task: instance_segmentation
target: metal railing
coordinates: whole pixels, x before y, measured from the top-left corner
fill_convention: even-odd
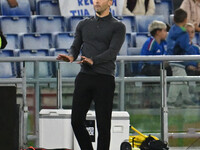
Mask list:
[[[196,55],[185,55],[171,56],[167,55],[169,56],[118,56],[116,60],[120,62],[120,73],[119,77],[116,77],[116,82],[120,82],[120,110],[124,110],[125,108],[125,83],[128,82],[139,82],[137,81],[146,82],[160,82],[161,84],[162,89],[161,110],[161,134],[162,140],[167,141],[168,141],[168,118],[167,95],[166,88],[167,84],[165,83],[172,81],[200,81],[200,77],[198,76],[188,77],[190,76],[172,77],[166,77],[166,72],[164,68],[166,62],[171,61],[186,61],[190,60],[191,61],[200,60],[200,56]],[[22,83],[23,87],[23,92],[24,104],[26,104],[26,84],[30,83],[34,84],[35,90],[36,106],[35,110],[36,114],[35,123],[35,127],[36,135],[32,135],[28,136],[28,139],[35,139],[36,141],[36,146],[40,145],[39,144],[39,101],[40,97],[39,92],[39,87],[40,83],[55,83],[58,81],[54,78],[39,78],[39,62],[57,62],[56,57],[52,57],[48,56],[44,57],[36,56],[38,57],[2,57],[0,58],[0,62],[34,62],[35,65],[34,70],[34,74],[35,74],[33,79],[25,78],[26,82],[24,82],[24,80],[16,78],[8,79],[0,79],[0,84],[18,83]],[[161,76],[159,77],[125,77],[125,62],[129,62],[128,61],[140,62],[141,61],[161,61]],[[61,82],[73,82],[75,78],[63,78]],[[24,112],[26,111],[26,108],[23,108]],[[26,141],[26,139],[22,140]],[[26,105],[23,106],[26,107]],[[57,87],[60,88],[62,87]]]

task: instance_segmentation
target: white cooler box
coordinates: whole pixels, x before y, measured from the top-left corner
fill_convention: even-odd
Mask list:
[[[40,111],[39,126],[39,147],[48,149],[63,148],[71,150],[73,150],[73,133],[71,125],[71,110],[55,109],[44,109]]]
[[[73,131],[71,125],[71,110],[55,109],[44,109],[40,111],[39,128],[39,147],[43,148],[52,149],[59,148],[63,148],[71,150],[80,150],[80,148],[76,139],[73,133]],[[111,137],[110,150],[120,150],[120,146],[122,142],[128,139],[129,139],[129,124],[130,124],[128,112],[122,111],[113,111],[112,113],[111,128]],[[91,137],[92,143],[95,150],[97,146],[97,138],[98,134],[96,124],[95,116],[95,112],[90,110],[87,114],[87,129]]]
[[[129,124],[130,126],[129,116],[128,112],[122,111],[114,111],[112,112],[111,129],[111,135],[110,150],[120,150],[120,146],[122,142],[129,139]],[[97,147],[97,139],[98,135],[95,118],[95,112],[93,111],[89,111],[87,115],[87,129],[92,139],[93,148],[96,149]],[[74,150],[80,150],[80,148],[76,139],[74,135]]]

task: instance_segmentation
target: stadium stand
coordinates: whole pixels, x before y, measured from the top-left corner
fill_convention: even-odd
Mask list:
[[[168,17],[171,18],[169,20],[169,24],[172,25],[174,24],[174,19],[173,21],[174,17],[174,14],[172,14]]]
[[[6,34],[5,36],[7,40],[7,44],[5,48],[6,49],[20,49],[21,48],[20,45],[20,40],[18,34]]]
[[[157,20],[165,22],[165,19],[163,15],[156,15],[150,16],[146,16],[140,15],[142,16],[137,15],[139,16],[135,16],[136,26],[136,31],[139,32],[148,32],[148,26],[153,20]]]
[[[59,5],[59,1],[57,0],[39,0],[38,2],[37,0],[36,7],[36,14],[39,15],[61,15],[60,12]]]
[[[60,65],[62,77],[74,77],[79,73],[80,69],[80,65],[76,63],[61,63]],[[66,55],[68,54],[68,50],[66,49],[55,49],[54,54],[53,52],[54,56],[58,56],[60,54],[66,54]],[[53,64],[53,73],[56,77],[56,71],[58,66],[54,63]]]
[[[52,35],[49,33],[28,33],[30,34],[25,34],[21,35],[22,45],[22,49],[49,49],[53,47]]]
[[[61,63],[60,66],[61,64],[60,68],[61,66],[61,71],[62,77],[74,77],[79,73],[80,69],[80,65],[76,63],[68,64],[70,63]],[[66,49],[55,49],[54,54],[53,52],[54,56],[56,56],[60,54],[66,54],[66,55],[68,54],[68,50]],[[54,63],[53,66],[53,71],[54,75],[56,75],[56,71],[58,66]]]
[[[116,18],[125,24],[126,28],[126,33],[130,33],[135,31],[135,17],[131,16],[116,16]]]
[[[34,17],[33,21],[34,23],[33,22],[34,27],[33,27],[35,32],[41,33],[45,33],[60,32],[64,32],[65,30],[66,25],[65,24],[65,18],[62,16],[44,16],[41,15]]]
[[[66,18],[67,24],[66,22],[67,26],[67,31],[74,32],[78,23],[79,23],[79,21],[85,18],[89,18],[88,17],[82,16],[73,16],[69,17],[67,20]]]
[[[1,62],[0,65],[0,78],[12,78],[14,77],[15,79],[16,75],[16,64],[13,62]],[[0,53],[0,57],[14,57],[15,55],[15,54],[14,50],[10,49],[4,49],[2,50],[1,48]]]
[[[132,46],[132,41],[131,43],[132,39],[130,38],[132,38],[130,33],[127,33],[125,39],[124,43],[123,44],[119,53],[119,55],[127,55],[127,48]]]
[[[20,14],[16,16],[5,16],[1,17],[1,28],[4,34],[6,35],[8,42],[6,49],[44,49],[55,48],[54,55],[58,52],[66,53],[66,49],[69,49],[73,41],[74,37],[74,32],[77,25],[79,21],[87,17],[88,16],[74,16],[68,17],[60,16],[59,4],[59,0],[24,0],[24,4],[28,1],[30,9],[28,14],[29,16],[31,11],[36,12],[37,16],[33,15],[31,17],[21,16]],[[154,20],[160,20],[172,24],[172,20],[171,15],[173,12],[174,6],[175,1],[165,0],[155,0],[156,7],[156,11],[154,16],[116,16],[117,20],[118,19],[126,25],[126,29],[127,35],[124,43],[119,54],[120,55],[137,55],[144,42],[149,36],[148,31],[148,24]],[[194,43],[199,44],[199,34],[196,33]],[[6,4],[5,0],[1,0],[1,8],[5,2]],[[19,0],[20,6],[23,0]],[[180,2],[182,0],[177,0]]]
[[[31,11],[34,13],[32,13],[33,15],[36,10],[36,0],[29,0]]]
[[[2,0],[0,1],[1,5],[1,13],[2,15],[13,16],[30,16],[31,14],[31,12],[29,0],[17,0],[18,4],[18,6],[13,8],[10,7],[7,1],[8,0]]]
[[[55,48],[68,49],[69,49],[74,39],[75,34],[70,32],[71,33],[68,32],[66,33],[58,33],[55,38]]]
[[[125,73],[126,71],[126,76],[136,76],[140,74],[139,67],[139,66],[138,62],[131,62],[126,66],[126,70]],[[140,55],[141,48],[139,47],[129,47],[127,50],[127,55],[132,56],[136,55]]]
[[[150,36],[148,32],[136,32],[138,33],[133,33],[132,35],[135,40],[135,47],[140,48],[142,47],[144,43],[148,38]]]
[[[159,2],[157,1],[158,2],[155,1],[156,8],[155,13],[155,15],[163,15],[165,19],[165,22],[168,23],[169,21],[169,15],[172,14],[173,9],[172,11],[172,5],[171,0],[163,0]]]
[[[129,47],[127,50],[127,55],[140,55],[141,49],[140,47]]]
[[[33,50],[29,49],[21,49],[18,54],[19,57],[31,57],[29,56],[33,57],[46,56],[50,56],[50,53],[48,49],[37,49]],[[39,62],[39,76],[40,78],[44,78],[51,77],[52,75],[51,67],[51,63],[47,62]],[[27,62],[25,63],[26,67],[26,74],[27,78],[33,78],[34,76],[34,63],[32,62]],[[20,71],[22,67],[22,62],[20,65]]]
[[[0,19],[0,21],[1,29],[4,34],[15,33],[15,34],[22,33],[28,33],[32,32],[31,23],[31,18],[26,16],[2,16]]]

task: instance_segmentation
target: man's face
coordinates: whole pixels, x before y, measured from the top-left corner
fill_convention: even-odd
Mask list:
[[[93,5],[96,13],[101,14],[105,11],[108,10],[109,10],[109,9],[112,4],[112,0],[93,0]]]
[[[195,33],[194,28],[190,26],[187,26],[186,29],[189,35],[190,41],[192,41],[193,37],[194,39]]]

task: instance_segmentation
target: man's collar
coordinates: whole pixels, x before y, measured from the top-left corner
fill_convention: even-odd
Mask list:
[[[110,20],[108,19],[112,18],[112,14],[110,12],[108,15],[103,17],[98,17],[100,16],[95,15],[95,19],[98,20]]]

